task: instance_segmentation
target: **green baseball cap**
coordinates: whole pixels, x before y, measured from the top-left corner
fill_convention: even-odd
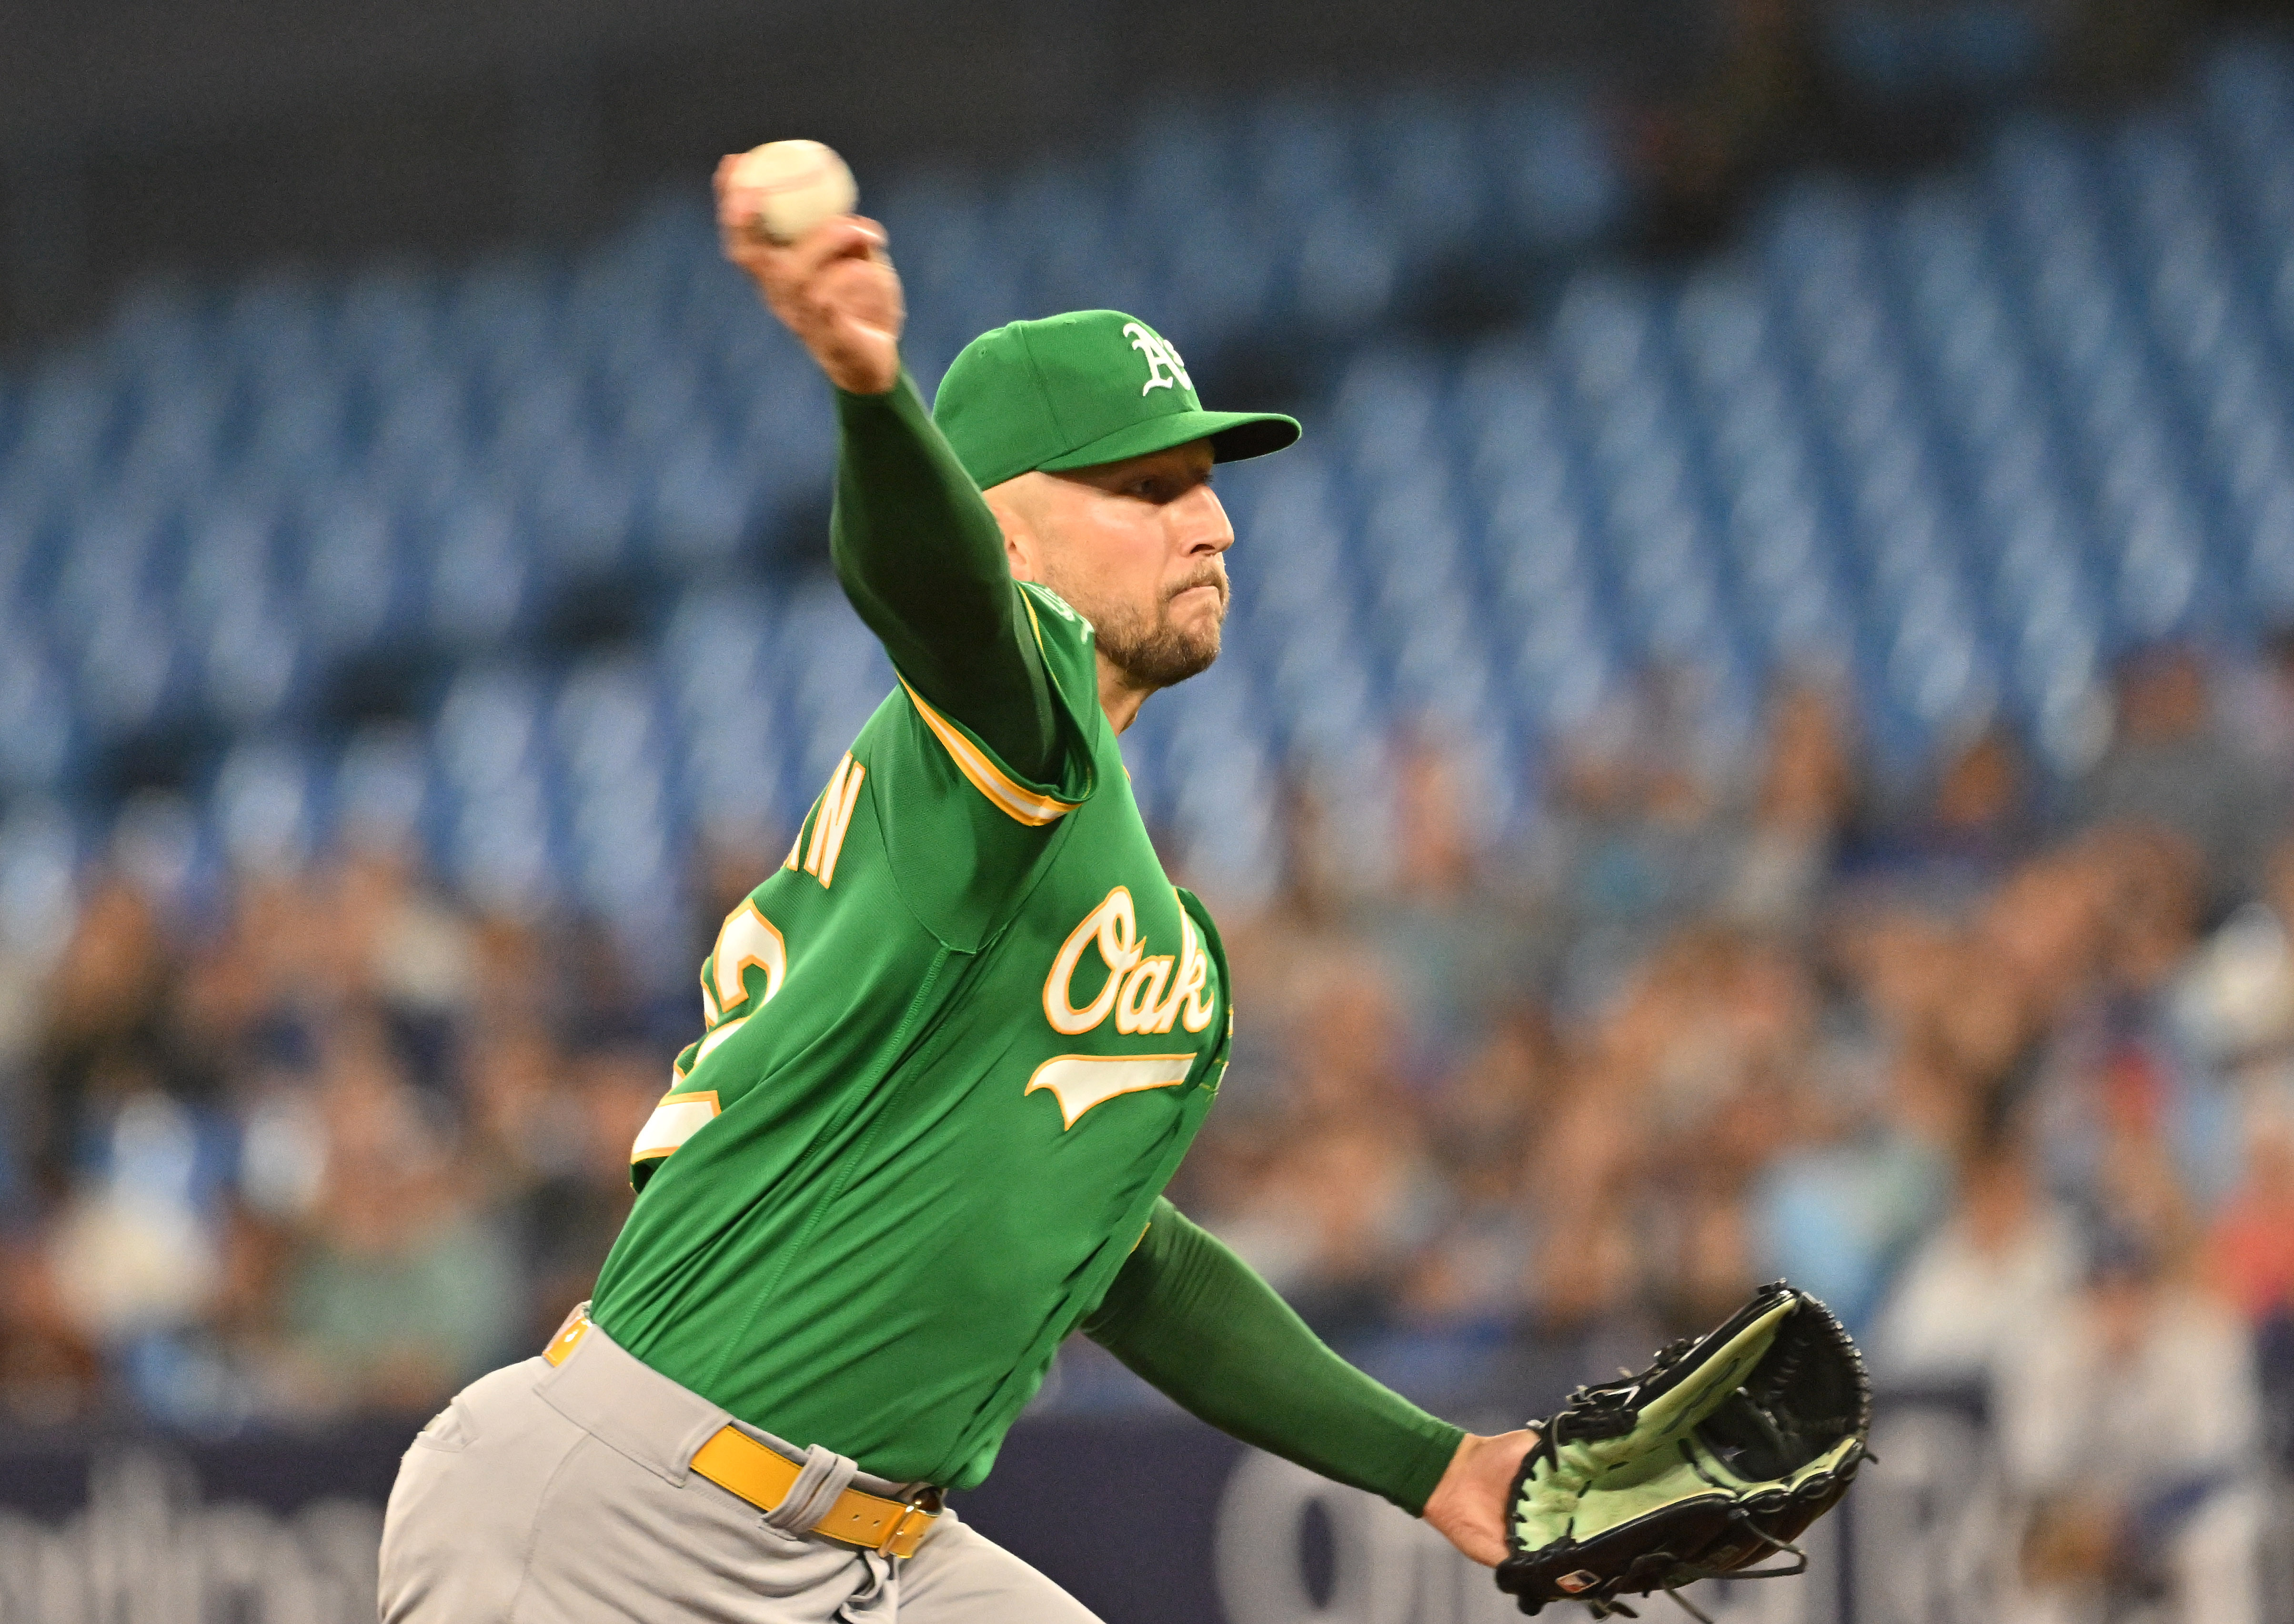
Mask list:
[[[1010,323],[974,339],[951,364],[938,390],[932,415],[967,470],[982,490],[1031,470],[1056,471],[1108,463],[1207,438],[1220,462],[1253,457],[1286,448],[1300,437],[1299,424],[1284,414],[1205,412],[1177,351],[1144,322],[1119,311],[1089,310]]]

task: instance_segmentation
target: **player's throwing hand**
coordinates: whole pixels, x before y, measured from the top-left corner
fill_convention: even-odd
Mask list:
[[[1447,1471],[1425,1505],[1422,1517],[1463,1554],[1485,1566],[1496,1567],[1509,1554],[1505,1533],[1509,1486],[1539,1435],[1533,1430],[1520,1430],[1493,1436],[1468,1434],[1460,1441]]]
[[[720,237],[727,257],[752,275],[769,308],[793,331],[834,385],[850,394],[878,395],[893,388],[899,377],[899,340],[906,314],[900,282],[886,251],[887,233],[877,223],[851,214],[828,218],[786,247],[777,246],[755,229],[760,200],[754,189],[731,184],[735,154],[722,159],[714,176]]]

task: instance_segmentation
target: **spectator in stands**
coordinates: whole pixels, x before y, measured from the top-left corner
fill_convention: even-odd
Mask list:
[[[2206,1275],[2212,1286],[2242,1315],[2254,1334],[2272,1454],[2282,1469],[2294,1463],[2294,1068],[2282,1058],[2266,1067],[2257,1068],[2243,1080],[2244,1171],[2236,1188],[2216,1216],[2207,1242]]]
[[[1723,902],[1724,912],[1750,925],[1769,928],[1796,928],[1809,922],[1831,865],[1860,814],[1861,786],[1835,698],[1827,687],[1802,679],[1780,685],[1770,704],[1765,751],[1758,788]]]
[[[429,891],[411,852],[403,846],[367,844],[351,846],[321,878],[327,911],[326,937],[338,984],[335,995],[344,1005],[374,1009],[387,1020],[403,1054],[414,1063],[421,1082],[442,1088],[451,1064],[451,1031],[474,999],[475,951],[468,924]]]
[[[1572,980],[1590,983],[1570,996],[1599,999],[1610,983],[1673,926],[1704,914],[1725,888],[1732,854],[1726,841],[1713,837],[1724,789],[1713,769],[1697,685],[1688,672],[1656,671],[1629,692],[1614,697],[1560,744],[1554,794],[1525,861],[1534,893],[1548,899],[1557,923],[1571,939]]]
[[[527,1327],[515,1258],[498,1225],[472,1210],[451,1146],[373,1030],[346,1033],[319,1086],[325,1135],[322,1187],[296,1256],[286,1269],[280,1303],[281,1342],[273,1380],[278,1399],[290,1408],[413,1412],[434,1407],[460,1383],[507,1353]]]
[[[1833,967],[1845,984],[1848,1016],[1864,1029],[1868,1042],[1875,1048],[1887,1047],[1934,1022],[1957,980],[1955,966],[1968,944],[1968,934],[1956,928],[1948,917],[1916,907],[1863,905],[1843,907],[1834,917],[1829,944]]]
[[[1806,1114],[1803,1142],[1776,1155],[1761,1174],[1754,1225],[1761,1274],[1788,1278],[1822,1298],[1859,1334],[1868,1327],[1892,1272],[1946,1208],[1956,1141],[1966,1113],[1966,1081],[1954,1073],[1932,1042],[1904,1045],[1888,1068],[1889,1084],[1882,1108],[1841,1110],[1834,1102],[1812,1103]]]
[[[1514,1326],[1531,1308],[1532,1258],[1537,1235],[1529,1190],[1534,1169],[1544,1163],[1532,1152],[1545,1142],[1551,1111],[1563,1084],[1564,1058],[1549,1016],[1541,1008],[1523,1004],[1491,1024],[1481,1041],[1444,1079],[1433,1101],[1429,1127],[1431,1147],[1451,1194],[1440,1231],[1413,1264],[1403,1291],[1405,1310],[1416,1320],[1435,1325],[1492,1329]]]
[[[2196,944],[2195,926],[2203,881],[2196,856],[2180,839],[2157,826],[2120,826],[2090,831],[2063,856],[2065,872],[2078,877],[2092,910],[2092,960],[2056,1008],[2052,1056],[2038,1085],[2035,1122],[2052,1182],[2075,1199],[2117,1206],[2151,1245],[2179,1245],[2195,1215],[2225,1193],[2237,1170],[2234,1103],[2210,1070],[2195,1063],[2176,1031],[2174,995],[2182,967]],[[2033,892],[2030,905],[2044,908],[2046,900]]]
[[[1956,902],[1973,898],[2030,853],[2038,834],[2030,765],[2011,730],[1997,723],[1949,742],[1941,756],[1932,783],[1916,812],[1888,839],[1886,854],[1908,866],[1920,890]]]
[[[1640,1144],[1634,1113],[1616,1108],[1607,1089],[1608,1067],[1590,1055],[1564,1079],[1564,1089],[1540,1124],[1541,1154],[1529,1176],[1526,1193],[1535,1216],[1531,1289],[1537,1328],[1549,1338],[1566,1338],[1598,1332],[1603,1326],[1640,1318],[1641,1258],[1632,1200]]]
[[[595,1050],[574,1063],[570,1085],[559,1089],[541,1179],[525,1193],[515,1218],[522,1274],[531,1304],[525,1342],[536,1345],[557,1329],[570,1309],[585,1298],[632,1202],[628,1158],[637,1133],[663,1090],[658,1055],[638,1049]]]
[[[54,1271],[36,1231],[26,1230],[0,1238],[0,1418],[15,1424],[49,1426],[85,1419],[96,1411],[105,1379],[99,1351],[60,1300]]]
[[[2078,811],[2084,824],[2156,822],[2194,846],[2204,867],[2209,898],[2217,901],[2234,895],[2258,877],[2259,860],[2282,816],[2253,764],[2217,727],[2208,671],[2193,649],[2171,643],[2145,650],[2127,659],[2118,676],[2115,735],[2105,755],[2078,789]]]
[[[2085,842],[2104,868],[2110,880],[2105,910],[2105,984],[2115,995],[2152,1003],[2160,998],[2196,946],[2208,885],[2201,851],[2165,824],[2135,822],[2103,827],[2090,833]]]
[[[2155,1597],[2180,1624],[2260,1624],[2258,1401],[2249,1342],[2237,1318],[2218,1302],[2184,1284],[2154,1250],[2118,1234],[2100,1243],[2085,1286],[2062,1314],[2029,1314],[1993,1374],[2001,1457],[2021,1527],[2020,1571],[1999,1617],[2057,1624],[2120,1618],[2126,1606]]]
[[[1549,1322],[1575,1329],[1605,1314],[1647,1312],[1681,1330],[1750,1285],[1753,1252],[1745,1206],[1747,1188],[1774,1133],[1745,1131],[1755,1121],[1790,1122],[1788,1105],[1813,1028],[1813,1000],[1803,967],[1789,954],[1723,926],[1680,930],[1632,971],[1579,1037],[1579,1062],[1568,1088],[1540,1130],[1541,1152],[1528,1182],[1541,1217],[1540,1310]]]
[[[2028,1318],[2063,1313],[2082,1277],[2081,1245],[2073,1212],[2052,1198],[2040,1181],[2029,1145],[2003,1111],[1997,1112],[1963,1163],[1952,1213],[1906,1263],[1876,1320],[1871,1351],[1875,1372],[1884,1379],[1918,1383],[1980,1385]]]
[[[1978,908],[1973,934],[1981,942],[1996,973],[2012,980],[2035,1023],[2047,1026],[2064,1018],[2093,992],[2104,925],[2110,877],[2094,852],[2075,847],[2043,853],[2014,869]]]
[[[195,1113],[144,1078],[116,1102],[87,1152],[85,1173],[53,1215],[45,1245],[55,1301],[82,1338],[102,1351],[122,1381],[125,1395],[150,1413],[175,1421],[188,1418],[179,1356],[214,1310],[224,1277],[217,1123],[205,1113]]]
[[[2294,1316],[2294,1076],[2282,1073],[2255,1080],[2244,1102],[2245,1166],[2241,1182],[2214,1220],[2208,1240],[2208,1275],[2215,1288],[2257,1327]]]
[[[1522,995],[1535,966],[1535,949],[1528,927],[1497,888],[1482,883],[1476,833],[1468,815],[1474,790],[1459,754],[1430,731],[1404,733],[1396,742],[1391,875],[1384,885],[1356,902],[1352,920],[1361,938],[1379,954],[1397,994],[1396,1008],[1411,1027],[1419,1052],[1411,1057],[1436,1069],[1496,1014]]]
[[[2271,857],[2264,895],[2240,910],[2221,926],[2181,971],[2174,996],[2176,1022],[2180,1032],[2205,1059],[2228,1073],[2294,1057],[2294,838],[2282,839]]]
[[[2233,739],[2249,753],[2283,808],[2294,796],[2294,624],[2279,625],[2264,640],[2257,661],[2240,672],[2231,698]]]
[[[95,875],[74,931],[47,983],[45,1024],[35,1049],[28,1130],[32,1166],[52,1198],[69,1189],[79,1155],[114,1106],[140,1085],[166,1087],[173,1079],[170,1018],[174,989],[174,960],[159,914],[142,890],[118,873]]]
[[[1753,1225],[1763,1274],[1785,1276],[1817,1293],[1859,1332],[1868,1325],[1895,1270],[1948,1207],[1954,1166],[1983,1116],[2010,1016],[1986,1012],[1998,990],[1967,933],[1921,913],[1896,909],[1849,919],[1838,934],[1836,960],[1851,992],[1841,1018],[1860,1026],[1860,1042],[1830,1056],[1795,1092],[1791,1133],[1758,1175]]]
[[[1411,1261],[1433,1236],[1445,1206],[1445,1192],[1426,1146],[1417,1099],[1401,1081],[1402,1011],[1380,959],[1365,953],[1330,960],[1287,1034],[1294,1049],[1283,1083],[1283,1122],[1246,1187],[1230,1192],[1231,1211],[1205,1217],[1325,1334],[1343,1335],[1382,1326],[1391,1295]]]

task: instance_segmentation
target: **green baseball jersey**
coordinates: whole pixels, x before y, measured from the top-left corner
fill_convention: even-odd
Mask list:
[[[1208,1107],[1227,1056],[1226,971],[1216,929],[1198,901],[1172,886],[1152,848],[1098,696],[1092,627],[1050,591],[1011,585],[1055,701],[1054,779],[1026,779],[904,679],[863,729],[807,817],[784,864],[727,920],[701,975],[705,1028],[634,1147],[639,1196],[597,1284],[592,1318],[636,1357],[744,1419],[799,1444],[822,1443],[886,1477],[966,1487],[987,1475],[1005,1430],[1040,1382],[1059,1343],[1105,1295]]]

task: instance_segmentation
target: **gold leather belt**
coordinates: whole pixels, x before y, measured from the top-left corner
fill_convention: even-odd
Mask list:
[[[901,1559],[914,1555],[937,1517],[936,1491],[926,1490],[934,1504],[903,1502],[849,1487],[807,1530],[832,1540]],[[691,1470],[761,1511],[771,1512],[785,1501],[803,1467],[728,1424],[712,1435],[690,1458]],[[553,1367],[563,1363],[590,1329],[589,1318],[578,1313],[555,1335],[543,1355]]]

